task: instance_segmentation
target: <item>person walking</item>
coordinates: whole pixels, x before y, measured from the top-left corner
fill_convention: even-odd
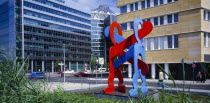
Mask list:
[[[164,86],[164,82],[163,84],[164,77],[163,73],[161,69],[159,69],[159,83],[163,90]]]
[[[200,73],[202,74],[202,82],[205,83],[206,79],[206,73],[204,72]]]
[[[202,84],[202,75],[200,71],[199,71],[197,75],[196,76],[196,77],[199,83],[200,80]]]

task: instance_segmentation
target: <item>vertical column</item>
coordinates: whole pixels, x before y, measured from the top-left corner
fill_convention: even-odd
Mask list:
[[[76,68],[77,72],[79,72],[78,69],[78,62],[76,62]]]
[[[150,18],[150,20],[154,27],[154,18]]]
[[[210,38],[210,37],[207,36],[210,36],[207,32],[206,34],[206,39],[205,37],[206,41],[206,46],[207,48],[209,44],[210,45],[209,43],[208,45],[209,39],[207,38]],[[204,33],[204,35],[205,35],[205,34]]]
[[[167,23],[167,15],[164,15],[164,25],[168,24]]]
[[[130,4],[129,4],[125,7],[127,7],[127,12],[130,12]]]
[[[138,10],[142,9],[141,8],[141,1],[139,1],[138,4]]]
[[[151,73],[152,79],[155,79],[156,74],[155,71],[156,71],[155,64],[151,64]]]
[[[44,61],[42,59],[42,72],[44,72]]]
[[[24,22],[24,18],[23,14],[24,16],[24,11],[23,7],[24,3],[24,0],[20,0],[22,1],[21,4],[22,5],[21,8],[21,14],[22,16],[21,17],[22,21],[21,19],[22,23],[22,32],[21,30],[22,34],[21,37],[22,35],[21,39],[22,37],[22,52],[21,50],[22,54],[22,57],[23,61],[25,57],[24,54],[24,49],[25,51],[24,44],[24,40],[25,42],[24,37],[24,24],[23,26]]]
[[[31,60],[31,72],[33,72],[33,60]]]
[[[128,77],[131,78],[132,76],[132,64],[128,64]]]
[[[167,0],[164,0],[164,4],[167,4]]]
[[[52,59],[52,73],[54,73],[54,61]]]
[[[168,75],[169,68],[169,64],[167,63],[164,64],[165,71]],[[167,77],[169,76],[165,74],[165,78],[167,81],[169,77]]]
[[[131,30],[131,29],[130,26],[131,28],[131,23],[129,22],[127,22],[127,30]]]
[[[69,70],[71,70],[71,62],[69,60]]]
[[[153,7],[154,7],[154,0],[151,0],[150,2],[150,6]]]

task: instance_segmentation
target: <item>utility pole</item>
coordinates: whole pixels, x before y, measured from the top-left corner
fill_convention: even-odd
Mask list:
[[[64,76],[64,83],[65,81],[65,44],[63,44],[64,49],[63,53],[64,51],[64,72],[63,70]]]

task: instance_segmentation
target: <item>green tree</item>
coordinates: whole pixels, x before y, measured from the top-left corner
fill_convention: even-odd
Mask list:
[[[55,71],[59,71],[59,65],[60,61],[58,60],[57,59],[54,65]]]

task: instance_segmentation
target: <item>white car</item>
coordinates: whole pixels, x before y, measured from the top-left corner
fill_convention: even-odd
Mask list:
[[[67,70],[63,73],[74,73],[74,70]]]

